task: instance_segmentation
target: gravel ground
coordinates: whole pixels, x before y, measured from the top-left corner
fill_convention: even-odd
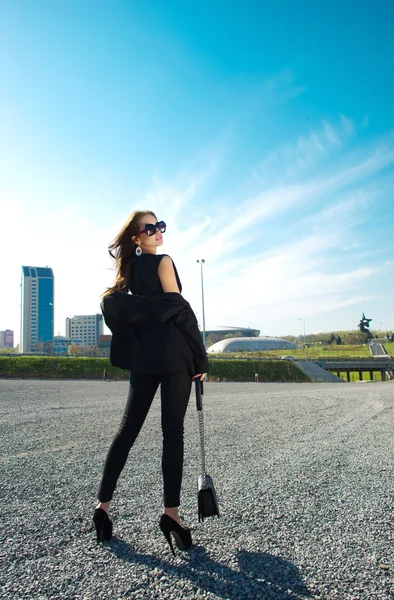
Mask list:
[[[173,558],[157,525],[162,507],[160,407],[157,397],[120,480],[112,506],[115,538],[110,542],[96,546],[91,520],[104,457],[121,418],[128,382],[30,381],[0,380],[1,474],[0,599],[76,599],[87,600],[208,598],[213,599],[394,599],[394,533],[393,514],[394,480],[393,426],[394,388],[393,383],[349,384],[268,384],[206,383],[205,409],[208,470],[217,486],[222,516],[197,523],[196,482],[199,464],[198,429],[193,397],[189,406],[185,426],[185,462],[182,507],[183,520],[192,528],[194,548]]]

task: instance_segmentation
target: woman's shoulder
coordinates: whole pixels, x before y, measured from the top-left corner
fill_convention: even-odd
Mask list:
[[[158,254],[146,253],[142,253],[142,254],[139,258],[145,257],[149,257],[149,260],[160,262],[161,262],[161,260],[165,258],[166,262],[167,261],[171,260],[169,261],[173,262],[171,257],[167,254]]]
[[[148,266],[148,265],[152,268],[159,268],[162,262],[165,267],[165,265],[174,264],[170,256],[166,254],[162,254],[142,253],[139,257],[135,257],[132,264],[140,264],[144,268]]]
[[[160,254],[162,255],[157,255],[157,264],[158,272],[165,273],[163,272],[174,271],[175,269],[176,268],[172,259],[169,255],[165,254]]]
[[[173,259],[167,254],[150,254],[148,255],[152,258],[149,259],[151,264],[155,264],[157,268],[158,269],[175,268],[175,265]]]
[[[169,255],[163,254],[158,265],[158,274],[162,287],[165,292],[182,292],[182,287],[176,267],[172,259]]]
[[[162,261],[170,263],[170,262],[173,263],[173,261],[171,257],[167,254],[160,254],[162,255],[157,255],[158,259],[160,262]]]

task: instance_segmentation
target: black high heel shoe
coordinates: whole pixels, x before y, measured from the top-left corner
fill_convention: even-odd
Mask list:
[[[97,538],[97,543],[111,540],[112,536],[112,522],[108,515],[106,511],[100,508],[96,508],[94,513],[93,520],[96,528]]]
[[[186,550],[191,547],[192,543],[191,533],[189,528],[185,528],[180,525],[173,519],[166,514],[162,514],[160,521],[160,528],[167,540],[169,544],[173,554],[175,557],[175,553],[172,542],[171,535],[173,535],[176,543],[177,548],[181,550]]]

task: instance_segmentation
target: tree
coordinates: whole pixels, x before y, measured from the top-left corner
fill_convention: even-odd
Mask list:
[[[356,334],[348,333],[343,339],[343,343],[346,345],[358,345],[360,342],[359,336]]]
[[[41,353],[42,355],[44,347],[43,342],[36,342],[35,345],[35,352],[37,353]]]
[[[294,343],[298,343],[298,337],[294,335],[286,335],[284,336],[280,336],[283,337],[281,338]]]
[[[208,348],[214,344],[224,338],[221,335],[212,333],[208,335],[206,339],[206,347]]]
[[[74,356],[79,355],[80,353],[80,346],[76,344],[70,344],[72,345],[68,346],[68,354]]]

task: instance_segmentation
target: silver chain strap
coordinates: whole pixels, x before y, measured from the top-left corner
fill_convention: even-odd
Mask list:
[[[201,409],[198,413],[199,427],[200,442],[201,452],[201,462],[202,480],[202,484],[204,488],[206,484],[206,471],[205,458],[204,427],[203,404],[203,399],[201,395]]]

